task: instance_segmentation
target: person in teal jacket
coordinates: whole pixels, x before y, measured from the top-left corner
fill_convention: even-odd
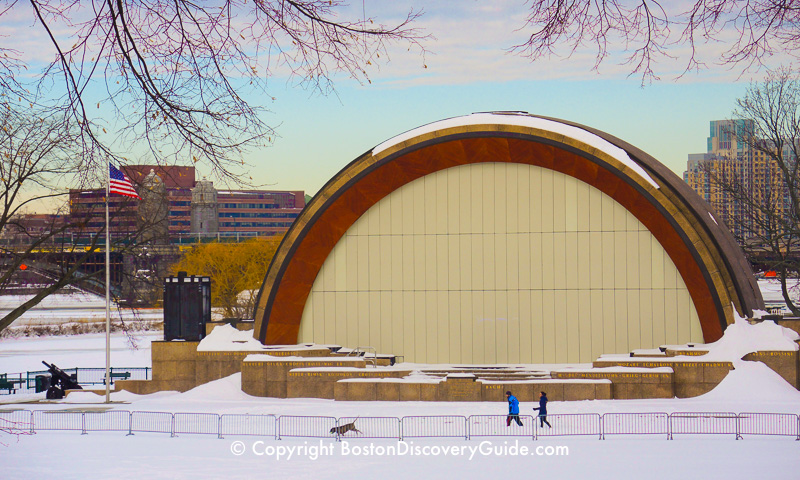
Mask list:
[[[512,419],[516,421],[519,426],[523,426],[523,425],[519,417],[519,402],[517,398],[513,395],[512,395],[511,391],[507,391],[506,394],[508,401],[509,408],[509,412],[507,418],[507,426],[510,426]]]

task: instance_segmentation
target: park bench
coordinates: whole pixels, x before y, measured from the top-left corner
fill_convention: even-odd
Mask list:
[[[117,379],[122,380],[126,380],[130,378],[131,373],[129,372],[111,372],[110,375],[111,383],[113,384],[116,378]],[[105,384],[105,376],[103,379],[103,384]]]
[[[8,379],[6,374],[0,374],[0,390],[6,390],[9,394],[16,393],[17,384],[20,384],[24,381],[20,379]]]

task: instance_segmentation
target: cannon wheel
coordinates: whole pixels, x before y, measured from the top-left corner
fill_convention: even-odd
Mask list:
[[[52,386],[47,389],[46,394],[46,398],[49,399],[62,399],[64,396],[64,392],[59,388],[55,386]]]

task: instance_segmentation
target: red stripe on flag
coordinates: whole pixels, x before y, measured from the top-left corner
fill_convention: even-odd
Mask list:
[[[123,174],[120,170],[109,164],[109,193],[116,193],[125,196],[140,199],[140,197],[137,193],[128,177]]]

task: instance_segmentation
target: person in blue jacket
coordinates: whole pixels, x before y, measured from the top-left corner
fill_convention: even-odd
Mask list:
[[[507,391],[506,394],[508,400],[508,404],[509,412],[507,418],[507,426],[510,426],[512,419],[516,421],[519,426],[523,426],[523,425],[519,417],[519,402],[517,398],[513,395],[512,395],[511,391]]]
[[[546,420],[547,412],[546,405],[548,400],[544,391],[540,392],[539,407],[534,407],[533,410],[537,411],[538,409],[539,414],[540,424],[540,428],[543,428],[546,423],[550,429],[552,428],[551,424]]]

